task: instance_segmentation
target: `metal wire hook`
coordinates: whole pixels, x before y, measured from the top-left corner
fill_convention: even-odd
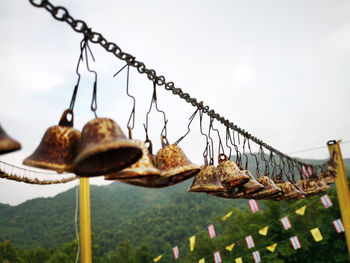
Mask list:
[[[190,130],[190,126],[197,113],[199,109],[197,108],[194,113],[193,113],[189,119],[190,120],[188,124],[187,129],[188,129],[186,133],[177,140],[174,144],[178,145],[177,144],[179,143],[189,134]]]
[[[245,152],[245,146],[247,138],[245,136],[243,143],[243,149],[242,153],[245,157],[246,158],[245,167],[244,169],[247,170],[248,166],[248,157],[246,153]]]
[[[259,162],[257,156],[253,153],[252,153],[250,145],[250,143],[249,139],[247,139],[248,143],[248,148],[251,156],[252,155],[253,155],[256,161],[256,168],[257,174],[261,174],[259,172]]]
[[[228,142],[230,141],[232,144],[232,140],[229,128],[230,127],[226,126],[226,145],[229,149],[229,159],[231,159],[232,153],[232,148],[229,144]]]
[[[223,145],[222,143],[221,136],[219,130],[214,128],[213,123],[214,119],[213,119],[211,127],[213,131],[216,131],[219,139],[218,155],[222,154],[220,153],[225,154],[224,151]],[[220,151],[220,147],[222,151],[221,153]]]

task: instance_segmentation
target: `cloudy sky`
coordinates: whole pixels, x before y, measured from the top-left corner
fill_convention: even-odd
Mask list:
[[[350,140],[350,74],[350,1],[299,0],[287,1],[270,0],[256,1],[241,1],[233,0],[211,1],[188,0],[168,1],[161,0],[103,1],[64,1],[52,1],[52,4],[65,6],[74,18],[84,20],[95,31],[102,33],[106,39],[119,45],[123,51],[130,53],[184,90],[242,128],[283,152],[288,153],[326,145],[329,139]],[[0,160],[19,166],[24,158],[33,152],[48,127],[57,124],[63,111],[68,107],[76,79],[75,69],[79,54],[79,44],[83,36],[74,32],[67,24],[54,20],[46,10],[33,7],[28,1],[4,0],[0,2],[0,70],[1,84],[0,123],[7,132],[22,143],[22,151],[0,156]],[[96,60],[90,66],[98,72],[98,116],[113,118],[125,130],[133,102],[125,93],[126,71],[112,77],[125,64],[99,46],[90,44]],[[195,109],[162,87],[157,87],[159,108],[166,112],[168,120],[168,140],[173,142],[186,132],[188,119]],[[0,179],[0,202],[15,205],[32,198],[42,196],[51,196],[76,185],[76,182],[58,186],[36,186]],[[134,68],[130,71],[130,93],[136,97],[136,119],[134,137],[145,139],[143,125],[152,95],[152,84],[145,75],[138,74]],[[90,110],[93,76],[82,66],[80,70],[82,77],[75,108],[75,127],[80,129],[95,116]],[[193,162],[201,163],[205,139],[200,135],[197,116],[191,127],[191,132],[180,144]],[[150,135],[156,151],[160,146],[160,135],[163,117],[153,109],[150,116]],[[297,157],[319,159],[327,159],[328,153],[326,147],[318,150],[293,154]],[[343,144],[343,156],[350,159],[350,144]],[[90,183],[103,184],[101,179],[92,179]]]

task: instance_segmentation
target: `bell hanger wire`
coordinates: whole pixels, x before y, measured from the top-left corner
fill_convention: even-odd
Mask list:
[[[214,128],[213,124],[214,118],[211,123],[211,126],[212,130],[216,132],[218,136],[219,142],[218,152],[218,156],[220,156],[220,154],[225,154],[224,149],[222,142],[220,133],[218,129]]]
[[[189,122],[187,128],[188,129],[186,133],[177,140],[174,144],[176,144],[176,145],[182,141],[190,132],[190,126],[197,113],[199,110],[200,109],[196,109],[194,113],[193,113],[189,119]]]
[[[241,154],[239,150],[237,144],[236,146],[235,140],[234,129],[232,132],[232,140],[230,140],[231,144],[234,146],[236,154],[236,158],[235,162],[236,164],[240,164],[241,162]]]
[[[97,112],[96,114],[97,106],[97,78],[98,76],[96,71],[91,69],[90,70],[89,61],[89,55],[94,63],[95,61],[95,59],[91,49],[89,45],[88,34],[87,32],[82,42],[81,43],[81,47],[84,52],[85,57],[85,61],[86,67],[89,72],[94,73],[95,77],[94,83],[93,86],[93,91],[91,105],[90,107],[95,116],[96,119],[97,117]],[[91,31],[91,29],[88,30]]]
[[[232,140],[229,128],[230,127],[226,126],[226,143],[225,143],[226,145],[229,149],[229,158],[231,161],[232,153],[232,148],[229,144],[230,141],[232,144]]]
[[[208,134],[209,142],[209,151],[210,165],[213,165],[214,161],[213,162],[214,152],[213,139],[211,138],[211,134],[210,134],[212,127],[212,126],[214,119],[213,117],[210,117],[209,128]]]
[[[269,171],[269,164],[265,157],[265,155],[262,145],[260,145],[259,150],[260,157],[264,163],[265,164],[264,175],[270,176]]]
[[[208,163],[208,159],[209,143],[209,139],[208,135],[203,132],[203,112],[200,108],[199,112],[200,126],[200,133],[204,136],[206,137],[206,145],[205,149],[203,153],[204,163],[207,167]],[[203,103],[202,101],[201,104]]]
[[[167,139],[167,126],[166,126],[168,121],[166,117],[166,115],[164,111],[159,109],[158,107],[157,100],[157,95],[156,90],[157,80],[156,78],[153,82],[153,93],[149,109],[146,115],[146,124],[144,124],[144,126],[146,134],[146,140],[149,140],[148,133],[148,122],[149,115],[152,109],[153,104],[154,104],[157,111],[161,113],[162,113],[163,117],[164,125],[162,130],[161,133],[162,143],[164,138],[166,141]]]
[[[250,144],[250,140],[248,139],[247,138],[247,143],[250,154],[250,155],[254,156],[256,163],[256,172],[257,176],[260,176],[259,167],[259,162],[257,157],[255,153],[252,152]]]

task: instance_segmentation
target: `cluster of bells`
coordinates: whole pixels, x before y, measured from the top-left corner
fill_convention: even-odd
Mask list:
[[[192,184],[189,189],[190,192],[202,192],[219,197],[236,199],[237,198],[264,200],[273,200],[277,201],[284,200],[296,200],[321,193],[327,190],[330,184],[334,183],[336,176],[335,166],[329,166],[326,173],[321,173],[319,177],[315,176],[311,177],[306,180],[302,179],[295,183],[288,181],[285,183],[281,177],[273,180],[266,174],[262,176],[258,173],[257,181],[248,170],[245,170],[225,156],[224,154],[220,154],[218,160],[219,164],[215,167],[211,159],[210,165],[203,165],[199,174],[195,176]]]
[[[152,144],[150,140],[142,141],[133,139],[129,129],[129,140],[124,134],[116,122],[108,118],[96,118],[87,123],[81,132],[73,127],[73,114],[72,110],[66,110],[60,119],[59,124],[48,128],[35,152],[24,160],[22,164],[40,168],[54,170],[60,173],[65,172],[73,172],[79,176],[84,177],[104,176],[105,180],[116,180],[129,184],[142,187],[159,188],[174,185],[195,176],[193,182],[189,188],[188,192],[204,192],[210,195],[226,198],[239,198],[277,200],[288,200],[299,199],[323,192],[329,188],[329,184],[334,183],[336,175],[335,165],[329,165],[328,170],[317,177],[299,180],[297,184],[289,181],[285,182],[280,178],[272,179],[266,174],[255,179],[249,171],[243,169],[223,154],[219,155],[218,165],[214,166],[213,161],[201,167],[192,163],[186,156],[181,148],[175,144],[170,145],[165,137],[161,137],[162,147],[154,156],[152,152]],[[21,148],[20,144],[6,134],[0,126],[0,154],[16,150]]]
[[[52,126],[47,129],[39,145],[35,151],[22,162],[26,165],[46,169],[54,170],[60,173],[65,172],[72,172],[82,177],[104,176],[106,180],[119,180],[125,183],[139,186],[155,188],[165,187],[179,183],[192,177],[200,171],[200,167],[192,163],[186,156],[180,147],[175,144],[170,145],[164,135],[162,138],[162,148],[158,151],[156,155],[152,155],[152,144],[150,140],[143,141],[131,139],[131,132],[129,129],[129,138],[126,137],[121,129],[116,122],[108,118],[97,118],[90,121],[84,126],[82,132],[73,127],[73,112],[67,109],[63,114],[58,125]]]

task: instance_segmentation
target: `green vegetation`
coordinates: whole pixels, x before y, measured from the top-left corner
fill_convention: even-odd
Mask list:
[[[333,202],[334,206],[328,209],[323,208],[318,196],[296,201],[275,202],[271,201],[258,201],[261,211],[255,214],[251,213],[247,200],[228,200],[202,194],[187,192],[190,180],[181,184],[163,189],[145,189],[118,183],[114,183],[108,186],[91,186],[91,207],[93,242],[93,262],[151,263],[158,255],[163,254],[163,258],[158,262],[174,262],[171,248],[178,245],[180,253],[179,263],[196,262],[202,257],[206,257],[206,262],[213,262],[213,253],[220,250],[224,262],[234,262],[234,258],[242,256],[244,262],[253,262],[252,252],[259,248],[262,262],[347,262],[348,258],[344,233],[337,234],[331,222],[340,217],[335,188],[329,189],[328,193]],[[71,189],[52,198],[41,198],[29,201],[14,207],[0,204],[0,263],[15,262],[36,262],[40,263],[75,262],[77,247],[74,218],[75,210],[75,189]],[[319,227],[324,239],[316,244],[308,230],[315,227]],[[292,229],[285,231],[278,220],[287,214],[292,224]],[[302,248],[294,251],[288,239],[294,235],[298,235]],[[256,247],[252,249],[247,249],[244,236],[253,235]],[[214,223],[217,237],[209,240],[207,225]],[[193,252],[189,251],[189,237],[196,234],[196,246]],[[270,225],[267,237],[258,235],[257,231],[266,225]],[[304,216],[297,216],[294,211],[304,205],[308,205]],[[274,253],[267,251],[265,247],[279,241],[284,241],[279,243]],[[236,245],[232,252],[226,251],[224,247],[234,242]],[[233,213],[225,222],[220,218],[232,209]]]

